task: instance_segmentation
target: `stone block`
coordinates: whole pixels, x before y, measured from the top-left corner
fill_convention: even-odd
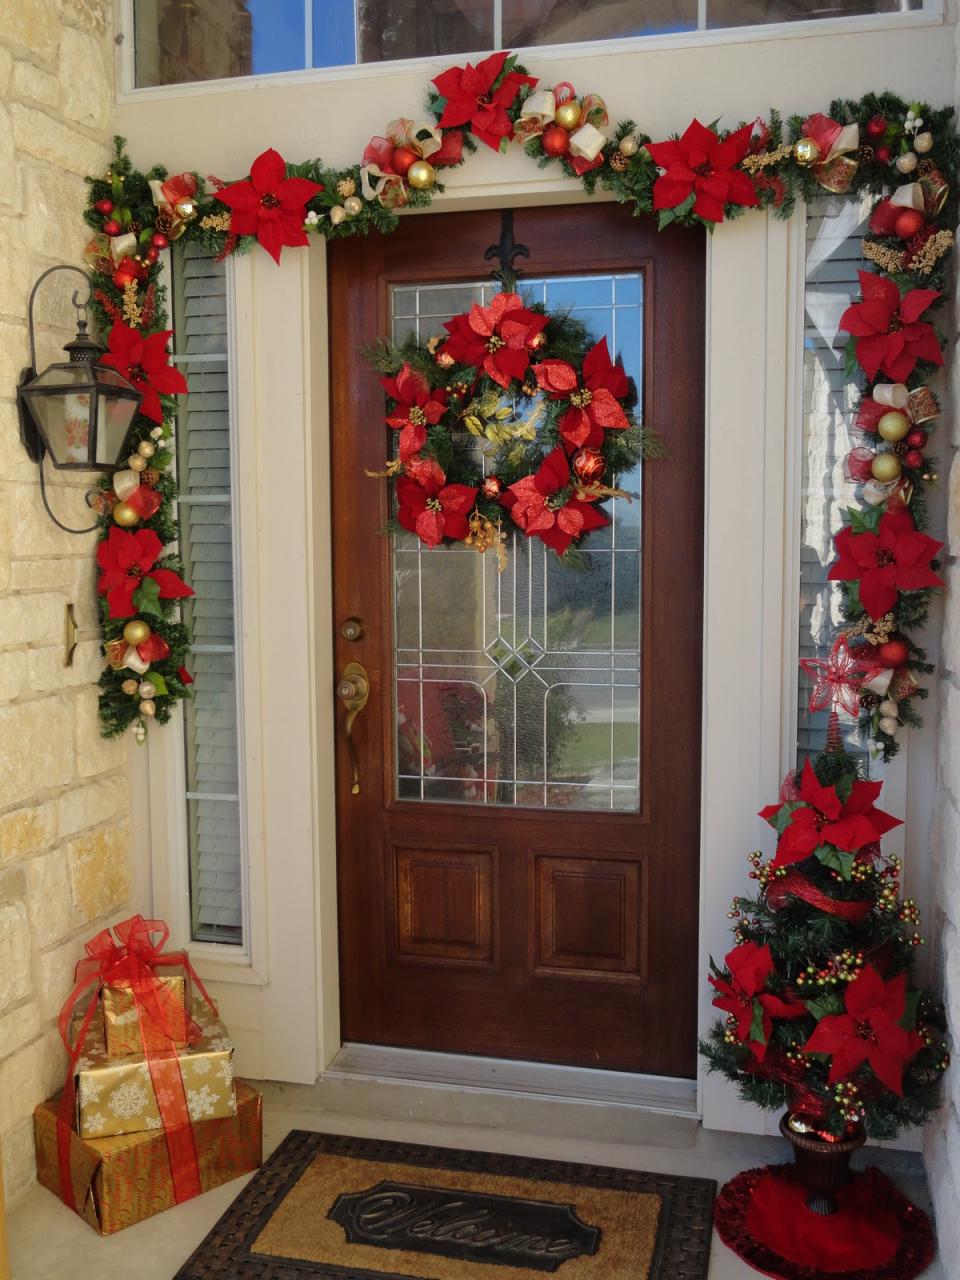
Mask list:
[[[25,315],[30,292],[35,278],[33,268],[24,247],[22,221],[16,217],[0,217],[0,241],[3,245],[3,251],[0,255],[0,313],[21,321]],[[17,440],[19,456],[16,460],[29,462]],[[4,417],[13,417],[9,413]]]
[[[60,78],[63,85],[63,110],[65,117],[91,129],[102,130],[108,124],[112,102],[112,77],[108,70],[103,41],[95,36],[72,27],[65,27],[62,31],[60,46]]]
[[[0,905],[14,904],[26,900],[27,891],[26,886],[26,874],[23,864],[13,864],[0,868]]]
[[[51,253],[50,228],[57,228],[56,257],[67,263],[82,260],[83,249],[89,241],[92,231],[81,221],[86,199],[86,188],[83,179],[71,173],[54,172],[41,167],[29,167],[27,172],[26,201],[31,213],[24,224],[26,244],[34,254],[43,257]],[[73,291],[84,284],[77,276],[65,273],[46,284],[37,295],[36,316],[41,322],[61,325],[74,314],[70,307]],[[64,359],[58,352],[55,359]]]
[[[6,95],[10,80],[13,63],[13,57],[9,50],[0,45],[0,96]]]
[[[27,328],[25,321],[16,321],[0,320],[0,386],[14,388],[18,385],[22,371],[29,363],[29,349]],[[0,166],[2,166],[2,157],[0,157]],[[22,314],[26,314],[25,306]]]
[[[62,1084],[66,1066],[66,1053],[55,1033],[51,1031],[0,1062],[0,1133],[4,1134],[31,1115],[36,1105],[53,1095]]]
[[[0,104],[0,205],[15,209],[19,209],[21,197],[21,186],[20,167],[16,151],[15,131],[11,117],[6,107]]]
[[[81,922],[73,901],[67,858],[61,849],[29,860],[24,867],[27,885],[26,900],[29,920],[37,947],[44,947],[61,941]]]
[[[19,61],[15,64],[13,72],[13,94],[21,100],[34,102],[44,106],[56,107],[60,100],[60,82],[57,77],[42,71],[30,62]]]
[[[59,32],[58,12],[56,0],[4,0],[0,7],[0,40],[48,62],[56,57]]]
[[[76,964],[83,954],[83,942],[78,938],[39,953],[36,958],[37,996],[39,1002],[42,1019],[47,1022],[56,1019],[73,986],[73,978]]]
[[[82,537],[62,532],[50,519],[43,507],[38,484],[16,486],[13,490],[13,533],[11,551],[14,558],[43,556],[90,557],[91,562],[95,553],[96,534],[92,532]],[[50,506],[65,524],[84,529],[91,524],[91,514],[83,499],[82,490],[66,490],[62,486],[47,484]],[[0,343],[3,339],[3,329],[8,328],[0,321]]]
[[[75,697],[76,729],[76,765],[78,777],[85,778],[119,769],[127,762],[128,738],[120,737],[106,740],[101,736],[98,709],[98,697],[96,689],[82,689]]]
[[[28,692],[27,675],[27,653],[21,650],[8,650],[0,654],[0,703],[6,702]],[[2,843],[0,843],[0,857],[3,856]]]
[[[29,799],[40,787],[56,787],[70,781],[74,775],[74,751],[73,708],[69,699],[51,697],[0,708],[0,739],[5,749],[0,754],[0,810]]]
[[[0,1016],[0,1045],[4,1054],[12,1054],[39,1036],[41,1032],[41,1022],[39,1006],[35,1001],[30,1001]]]
[[[0,817],[0,861],[26,857],[46,849],[52,845],[56,835],[56,807],[52,804],[15,810]]]
[[[90,640],[78,643],[71,667],[63,666],[64,648],[62,642],[52,646],[30,650],[28,654],[28,686],[34,693],[44,693],[95,684],[103,667],[103,655],[99,640]]]
[[[32,985],[30,936],[26,908],[22,902],[0,906],[0,1010],[15,1004],[31,995]]]
[[[36,1171],[35,1150],[33,1121],[31,1117],[16,1125],[7,1133],[3,1135],[3,1171],[6,1206],[9,1211],[35,1185]]]
[[[52,643],[62,646],[64,619],[64,597],[50,593],[34,594],[12,594],[0,598],[0,646],[7,646]]]
[[[69,861],[69,872],[74,903],[85,921],[89,922],[118,908],[128,899],[131,891],[131,877],[129,852],[130,836],[130,824],[125,821],[97,829],[68,843],[66,850]]]
[[[113,7],[109,0],[61,0],[60,9],[63,21],[91,33],[103,35],[107,28],[108,22],[112,20]]]
[[[80,176],[105,170],[109,157],[108,149],[104,143],[95,142],[83,133],[38,109],[19,103],[11,103],[9,109],[13,124],[14,140],[18,151]]]
[[[61,839],[109,821],[128,809],[129,803],[129,785],[125,776],[120,775],[90,782],[70,789],[59,795],[57,803],[58,829]]]

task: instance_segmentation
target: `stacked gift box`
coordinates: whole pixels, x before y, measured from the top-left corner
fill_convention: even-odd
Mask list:
[[[261,1097],[254,1088],[234,1079],[233,1046],[222,1022],[183,953],[162,952],[166,926],[136,917],[116,927],[119,945],[106,932],[87,944],[87,958],[78,965],[76,988],[61,1017],[61,1029],[71,1057],[63,1092],[34,1111],[38,1179],[102,1234],[110,1234],[257,1167],[261,1161]]]

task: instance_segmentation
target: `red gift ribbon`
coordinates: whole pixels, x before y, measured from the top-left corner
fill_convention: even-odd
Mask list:
[[[76,966],[74,988],[61,1010],[57,1024],[70,1059],[57,1117],[60,1194],[65,1204],[76,1211],[70,1167],[70,1144],[76,1094],[75,1068],[105,984],[129,986],[135,1002],[143,1046],[167,1142],[175,1200],[177,1204],[200,1193],[201,1189],[196,1149],[175,1041],[194,1043],[202,1036],[200,1028],[177,998],[160,980],[155,970],[165,967],[182,967],[215,1014],[216,1008],[184,951],[162,953],[170,932],[164,920],[146,920],[139,914],[113,927],[119,946],[107,928],[85,944],[86,955]],[[78,1005],[85,995],[89,998],[75,1043],[71,1042],[70,1027]],[[167,1042],[159,1048],[158,1038]]]
[[[767,898],[773,910],[779,910],[788,893],[812,906],[829,914],[855,924],[863,920],[873,907],[873,900],[865,900],[839,901],[822,892],[805,876],[797,870],[790,870],[786,876],[776,879],[767,890]]]

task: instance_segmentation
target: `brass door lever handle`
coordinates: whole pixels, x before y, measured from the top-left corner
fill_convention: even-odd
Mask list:
[[[369,695],[369,677],[362,663],[350,662],[344,668],[337,685],[337,696],[346,709],[345,730],[352,768],[352,780],[351,793],[355,795],[360,793],[358,758],[353,735],[354,722],[367,703]]]

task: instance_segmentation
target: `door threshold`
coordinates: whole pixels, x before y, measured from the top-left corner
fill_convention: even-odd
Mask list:
[[[519,1098],[541,1098],[580,1104],[626,1107],[661,1115],[698,1119],[697,1081],[597,1069],[346,1042],[322,1075],[322,1079],[360,1080],[414,1084],[433,1088],[494,1093]]]

